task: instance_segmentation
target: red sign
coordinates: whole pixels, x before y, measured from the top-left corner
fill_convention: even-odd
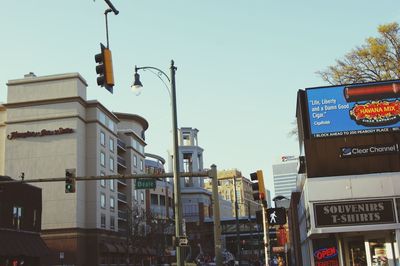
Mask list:
[[[330,247],[328,248],[323,248],[319,249],[314,252],[314,257],[318,260],[323,260],[327,259],[332,258],[338,255],[336,247]]]
[[[287,241],[286,228],[282,227],[281,227],[277,230],[279,230],[278,239],[278,241],[279,245],[284,246]]]
[[[337,260],[329,260],[327,261],[316,262],[315,265],[316,266],[339,266],[339,264]]]
[[[374,101],[363,104],[356,104],[350,112],[351,118],[355,120],[357,124],[369,126],[378,125],[388,125],[397,123],[399,121],[400,109],[400,102],[396,100],[392,102],[388,101]]]
[[[41,137],[43,136],[54,135],[69,134],[74,132],[75,131],[71,128],[61,128],[54,130],[48,130],[44,129],[40,131],[36,132],[32,131],[21,132],[15,131],[10,133],[7,137],[10,140],[19,138],[36,137]]]

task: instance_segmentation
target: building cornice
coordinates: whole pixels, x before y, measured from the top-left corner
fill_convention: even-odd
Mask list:
[[[122,113],[116,112],[114,112],[112,113],[120,119],[132,120],[141,124],[143,128],[143,130],[147,130],[149,125],[146,119],[140,116],[135,114]]]
[[[7,84],[5,85],[9,86],[26,84],[33,83],[43,82],[54,81],[70,79],[79,79],[85,86],[89,86],[88,85],[86,81],[79,73],[75,72],[73,73],[69,73],[53,75],[50,75],[38,77],[34,76],[35,77],[26,77],[21,79],[9,80]]]
[[[68,97],[49,99],[30,101],[21,102],[9,103],[4,103],[3,105],[6,109],[10,109],[24,107],[42,105],[53,104],[69,102],[78,102],[83,106],[87,107],[87,104],[85,100],[78,96],[79,97],[76,96],[72,97]]]

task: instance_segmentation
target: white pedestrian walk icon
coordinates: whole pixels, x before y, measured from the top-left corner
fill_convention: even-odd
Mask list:
[[[275,210],[274,212],[270,214],[270,223],[276,223],[276,219],[277,215],[275,214]]]

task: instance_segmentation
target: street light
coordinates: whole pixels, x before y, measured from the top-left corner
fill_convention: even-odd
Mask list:
[[[175,78],[175,74],[177,69],[174,65],[174,61],[171,59],[170,72],[170,76],[161,70],[157,68],[148,66],[143,67],[139,67],[135,66],[134,82],[132,88],[137,92],[143,86],[140,80],[140,75],[138,74],[138,70],[154,70],[158,72],[156,74],[168,89],[167,84],[162,77],[166,78],[170,84],[169,91],[171,99],[172,113],[172,120],[173,142],[173,169],[174,191],[175,228],[175,237],[177,241],[182,235],[182,228],[180,222],[182,220],[181,207],[181,199],[179,171],[180,171],[179,166],[178,138],[177,115],[176,92]],[[176,252],[177,266],[183,266],[181,249],[179,245],[176,245]]]
[[[290,199],[282,195],[277,195],[279,196],[276,196],[271,200],[274,201],[275,208],[280,207],[284,206],[283,207],[286,209],[288,208],[288,204]],[[277,202],[281,202],[282,200],[283,204],[284,205],[280,206],[279,205],[278,207]]]

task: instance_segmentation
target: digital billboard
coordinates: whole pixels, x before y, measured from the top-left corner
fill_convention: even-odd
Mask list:
[[[308,115],[310,123],[310,128],[311,136],[315,138],[353,135],[360,134],[391,132],[400,132],[400,80],[392,81],[351,85],[343,85],[330,87],[312,88],[306,89],[306,95]]]

